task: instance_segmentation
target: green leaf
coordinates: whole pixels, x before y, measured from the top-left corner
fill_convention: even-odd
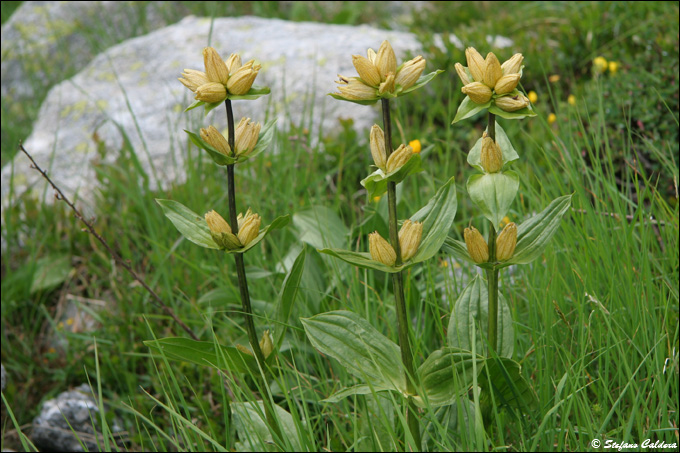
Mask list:
[[[351,102],[362,105],[372,105],[376,103],[379,99],[379,98],[372,99],[368,100],[360,100],[348,99],[338,93],[328,93],[330,96],[338,100],[346,101]]]
[[[520,158],[502,127],[496,122],[495,130],[496,132],[496,141],[502,150],[503,158],[503,166]],[[481,152],[482,138],[479,138],[472,149],[470,151],[468,155],[467,162],[472,166],[482,172],[485,172],[481,164]],[[488,131],[488,126],[486,130]]]
[[[467,95],[462,102],[458,109],[455,117],[452,124],[454,124],[460,121],[471,117],[487,108],[491,105],[491,101],[484,104],[477,104],[470,99]]]
[[[261,86],[253,85],[247,93],[243,95],[228,95],[228,99],[235,100],[253,100],[265,95],[270,94],[270,88]]]
[[[437,253],[441,248],[446,238],[455,217],[457,207],[457,203],[455,183],[455,179],[453,176],[444,184],[428,202],[427,205],[422,208],[410,218],[414,221],[421,221],[423,224],[423,233],[420,245],[416,254],[409,262],[413,264],[429,259]]]
[[[220,152],[211,145],[202,139],[201,139],[199,135],[189,131],[185,130],[185,131],[189,136],[190,140],[198,147],[205,150],[216,164],[222,166],[233,164],[235,164],[237,159],[234,157],[226,155]]]
[[[469,390],[474,378],[473,367],[474,356],[469,352],[454,348],[443,348],[432,353],[419,368],[417,372],[421,385],[426,397],[420,396],[415,398],[416,403],[422,407],[430,406],[437,407],[452,404]],[[484,361],[478,357],[477,363]],[[481,370],[481,365],[477,370]]]
[[[52,289],[64,282],[68,277],[73,269],[71,265],[71,257],[68,255],[58,255],[54,256],[47,256],[36,261],[31,283],[30,292],[32,294],[42,291]]]
[[[378,261],[373,260],[369,252],[357,252],[341,249],[325,249],[318,249],[319,252],[333,256],[355,266],[362,268],[379,270],[388,273],[398,273],[416,263],[410,261],[400,266],[388,266]]]
[[[537,116],[530,105],[528,107],[512,112],[507,112],[499,108],[494,104],[488,106],[489,112],[506,119],[521,119],[527,117],[532,117]]]
[[[422,440],[428,451],[438,451],[434,447],[441,437],[441,432],[456,433],[470,433],[471,437],[475,432],[475,407],[474,402],[467,398],[460,398],[451,405],[443,406],[438,408],[422,419],[425,424]]]
[[[472,175],[467,182],[467,189],[470,197],[481,210],[484,216],[497,228],[502,220],[506,215],[515,197],[519,187],[519,176],[513,171],[506,171],[501,173],[480,174]]]
[[[538,400],[533,390],[521,374],[521,367],[519,363],[507,358],[495,357],[487,359],[482,374],[478,380],[478,383],[482,390],[482,398],[488,401],[491,393],[492,392],[496,404],[507,407],[510,409],[519,409],[521,413],[530,410],[535,410],[538,406]]]
[[[234,424],[240,441],[236,445],[236,451],[260,451],[265,452],[270,451],[273,441],[270,428],[266,420],[264,409],[264,405],[262,401],[254,402],[234,402],[230,404],[231,409],[234,416]],[[284,442],[290,442],[291,451],[303,451],[299,436],[297,431],[295,422],[291,414],[280,406],[274,404],[274,408],[275,416],[281,429]]]
[[[195,213],[185,206],[178,202],[171,200],[156,199],[156,201],[161,207],[168,218],[182,235],[190,241],[205,248],[218,249],[220,248],[214,241],[204,217]]]
[[[333,248],[338,248],[346,246],[349,230],[335,212],[327,207],[319,206],[314,206],[310,208],[293,214],[293,223],[300,233],[298,240],[309,244],[315,248],[321,248],[329,246]]]
[[[488,309],[488,296],[487,283],[480,275],[476,275],[463,291],[456,301],[448,325],[447,338],[449,346],[467,351],[473,351],[472,343],[475,342],[475,351],[480,354],[487,349]],[[514,333],[512,317],[508,306],[503,296],[499,293],[498,305],[499,311],[496,353],[503,357],[511,357],[514,349]]]
[[[322,353],[336,359],[350,373],[359,378],[369,382],[376,387],[393,389],[403,393],[406,389],[403,365],[400,360],[401,354],[398,346],[374,328],[370,323],[354,313],[347,311],[333,311],[301,319],[306,333],[312,345]]]
[[[445,71],[440,69],[425,75],[421,75],[414,85],[400,92],[398,96],[404,95],[411,92],[424,86],[440,73]]]
[[[208,113],[214,109],[218,107],[222,106],[224,101],[218,101],[220,102],[210,103],[204,103],[205,106],[204,111],[204,116],[207,116]]]
[[[518,234],[517,245],[513,257],[506,262],[502,263],[500,267],[504,267],[513,264],[525,264],[531,262],[542,254],[548,243],[555,234],[560,224],[561,219],[570,206],[572,195],[566,195],[553,200],[543,211],[527,220],[518,226],[517,230]]]
[[[179,337],[170,337],[161,339],[144,341],[145,345],[161,353],[169,359],[182,361],[192,363],[203,366],[208,366],[219,369],[225,369],[242,373],[259,373],[256,361],[253,356],[240,352],[236,347],[228,347],[212,342],[196,341],[191,339]]]
[[[193,102],[183,111],[186,112],[201,106],[205,104],[205,102],[203,101],[196,100]]]
[[[361,384],[346,388],[345,388],[335,393],[322,401],[329,403],[336,403],[350,396],[357,395],[362,395],[373,394],[382,391],[391,390],[391,388],[385,388],[377,387],[365,384]]]
[[[274,344],[277,351],[280,347],[288,325],[288,321],[293,305],[298,293],[300,283],[305,266],[306,253],[306,249],[304,246],[296,259],[284,281],[277,309],[276,319],[280,326],[276,330]]]
[[[476,264],[470,256],[466,246],[465,242],[455,239],[451,237],[447,237],[444,242],[442,249],[447,254],[451,255],[455,258],[472,264]]]
[[[413,153],[409,160],[400,167],[392,172],[385,174],[380,168],[362,180],[361,185],[365,187],[370,198],[380,196],[386,192],[388,182],[400,183],[409,175],[422,171],[421,155],[417,153]]]

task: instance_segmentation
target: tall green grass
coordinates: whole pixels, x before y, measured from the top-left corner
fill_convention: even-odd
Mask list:
[[[591,77],[588,60],[611,48],[609,58],[632,62],[655,57],[622,52],[617,48],[637,49],[629,33],[616,34],[638,12],[678,13],[671,3],[611,10],[605,25],[597,23],[603,4],[577,3],[573,8],[541,2],[519,11],[541,26],[508,28],[517,43],[584,39],[577,66],[565,62],[550,47],[529,48],[523,81],[539,93],[538,118],[522,123],[502,122],[520,155],[521,192],[512,209],[512,221],[522,221],[562,194],[574,193],[573,206],[543,257],[530,265],[504,269],[501,290],[511,306],[516,332],[515,357],[539,397],[540,409],[517,420],[505,411],[495,411],[485,427],[479,426],[464,400],[448,410],[423,410],[430,450],[589,450],[593,438],[640,443],[647,438],[677,443],[678,409],[678,144],[657,125],[678,125],[677,99],[621,94],[614,90],[647,73],[665,81],[666,69],[625,65],[615,77]],[[258,418],[230,417],[229,406],[258,399],[253,377],[218,372],[152,355],[142,341],[182,334],[127,275],[116,269],[103,249],[84,232],[63,205],[46,206],[23,199],[5,213],[2,233],[9,247],[2,255],[2,361],[10,375],[2,411],[3,446],[20,446],[19,434],[37,413],[39,402],[89,378],[103,399],[114,406],[130,433],[128,445],[118,447],[110,435],[109,448],[156,450],[223,450],[267,436]],[[253,207],[266,221],[284,213],[294,214],[294,225],[272,234],[248,256],[251,291],[259,327],[269,324],[284,276],[306,240],[309,256],[288,334],[269,385],[276,403],[290,412],[291,435],[279,440],[287,450],[395,450],[406,425],[395,411],[399,400],[384,394],[352,397],[331,405],[323,399],[355,381],[340,365],[311,348],[297,319],[333,309],[348,309],[363,316],[390,338],[396,338],[396,316],[389,281],[380,273],[351,268],[313,251],[324,244],[367,248],[366,235],[387,219],[385,200],[368,200],[358,184],[370,159],[366,136],[343,124],[339,133],[310,138],[304,129],[278,132],[278,154],[268,154],[236,169],[240,208]],[[234,269],[228,257],[183,241],[155,203],[154,197],[174,199],[200,212],[226,205],[226,191],[220,170],[194,148],[186,148],[187,181],[158,194],[143,190],[133,156],[144,151],[125,148],[116,162],[97,168],[105,188],[98,200],[97,228],[203,339],[227,345],[246,344]],[[416,139],[436,145],[423,159],[436,185],[420,174],[400,185],[401,212],[415,212],[434,192],[438,184],[455,175],[460,196],[458,215],[450,235],[459,236],[477,210],[465,203],[466,153],[481,132],[481,122],[450,126],[460,95],[454,71],[437,81],[441,85],[411,102],[396,102],[396,140]],[[413,320],[413,350],[420,360],[443,345],[451,307],[473,272],[443,255],[413,268],[407,276],[407,301]],[[69,294],[105,301],[106,309],[96,315],[101,325],[93,332],[65,333],[69,348],[51,350],[52,325],[59,329],[55,316]],[[454,32],[473,45],[495,26],[486,4],[471,6],[456,5],[463,24]],[[68,257],[72,270],[58,286],[33,290],[44,258]],[[597,45],[580,36],[554,35],[580,15],[586,14],[578,33],[592,29]],[[458,49],[447,55],[433,49],[428,61],[446,65],[463,59]],[[661,47],[669,37],[643,20],[636,34],[657,36]],[[501,8],[496,20],[504,24],[515,16]],[[650,117],[647,129],[639,130],[637,120]],[[576,106],[565,103],[569,92],[577,95]],[[557,112],[557,122],[548,125],[547,112]],[[549,74],[561,74],[559,83],[547,82]],[[672,31],[669,46],[677,46],[677,32]],[[559,11],[563,22],[548,21]],[[6,143],[3,123],[3,163]]]

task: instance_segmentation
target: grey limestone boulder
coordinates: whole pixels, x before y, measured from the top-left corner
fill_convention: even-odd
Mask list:
[[[73,390],[64,392],[55,398],[45,402],[39,415],[34,419],[31,439],[37,447],[43,451],[84,451],[83,444],[90,451],[100,451],[104,446],[100,430],[93,427],[93,423],[98,424],[100,420],[99,409],[88,384],[84,384]],[[109,423],[109,429],[118,442],[122,442],[119,436],[123,430],[118,420]]]
[[[176,8],[175,2],[91,1],[83,2],[25,1],[1,28],[2,42],[1,46],[2,60],[2,99],[14,102],[35,94],[36,86],[47,87],[84,67],[95,55],[111,45],[168,24],[167,18],[173,16],[168,10]],[[86,33],[85,30],[96,30],[98,34]]]

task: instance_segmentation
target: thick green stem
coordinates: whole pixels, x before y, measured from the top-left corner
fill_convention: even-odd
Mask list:
[[[250,345],[256,359],[263,373],[266,371],[265,357],[260,347],[254,323],[252,309],[246,275],[243,254],[239,253],[234,253],[239,289],[247,332]],[[270,394],[266,381],[262,375],[258,380],[262,396],[266,419],[275,436],[281,439],[281,433],[274,414]],[[227,165],[228,197],[230,225],[234,234],[238,234],[238,226],[235,193],[235,184],[234,165]],[[235,149],[235,132],[233,112],[230,99],[226,99],[225,103],[227,112],[228,132],[228,142],[233,153]]]
[[[488,289],[488,340],[491,349],[495,351],[497,347],[498,315],[498,284],[499,270],[494,268],[486,271],[487,275]],[[488,237],[489,257],[489,263],[496,263],[496,226],[491,221]],[[488,128],[487,132],[489,137],[495,141],[495,115],[489,112],[488,117]]]
[[[401,271],[392,275],[398,326],[398,335],[402,359],[405,369],[405,376],[407,391],[410,395],[416,395],[416,389],[413,381],[416,377],[409,337],[409,323],[404,294],[403,276]],[[388,182],[387,187],[388,201],[390,242],[396,253],[396,265],[402,265],[401,252],[398,237],[398,219],[396,205],[396,183]],[[415,443],[409,450],[413,451],[422,451],[418,410],[412,398],[409,396],[406,417],[408,426]],[[393,150],[391,136],[391,119],[388,99],[382,99],[382,106],[386,154],[388,159]]]

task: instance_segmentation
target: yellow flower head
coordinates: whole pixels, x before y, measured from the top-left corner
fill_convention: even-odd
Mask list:
[[[413,221],[409,219],[404,222],[399,232],[398,236],[402,258],[403,262],[412,258],[416,253],[420,244],[422,236],[423,226],[421,222]]]
[[[620,66],[621,65],[617,62],[611,61],[608,64],[608,69],[611,74],[615,74],[618,70]]]
[[[528,93],[528,98],[531,103],[534,104],[537,102],[538,98],[537,93],[533,90]]]
[[[242,243],[237,236],[232,233],[232,230],[228,223],[216,211],[212,210],[205,214],[205,219],[210,231],[212,238],[219,247],[226,250],[234,250],[242,247]]]
[[[603,57],[601,56],[597,56],[593,61],[593,71],[596,73],[604,73],[608,68],[608,64],[607,60]]]
[[[203,53],[205,72],[192,69],[185,69],[179,81],[194,93],[197,100],[212,104],[223,101],[230,96],[238,96],[248,94],[261,67],[252,60],[241,66],[241,57],[232,53],[226,62],[213,47],[205,47]]]
[[[468,67],[464,67],[460,63],[456,63],[455,68],[457,73],[464,85],[460,90],[472,101],[477,104],[485,104],[493,99],[497,107],[507,111],[515,111],[527,106],[521,104],[523,99],[517,97],[516,89],[519,83],[521,76],[523,57],[520,53],[515,54],[502,64],[493,52],[489,52],[485,59],[474,47],[468,47],[465,52]],[[498,95],[511,95],[513,102],[508,102],[509,100]],[[502,106],[497,103],[499,98]],[[515,101],[520,99],[520,103]]]
[[[499,261],[505,261],[509,259],[513,256],[516,247],[517,239],[517,228],[515,222],[511,222],[506,225],[497,238],[496,255],[496,259]]]
[[[385,167],[385,172],[390,173],[402,167],[405,163],[409,161],[413,154],[413,151],[411,147],[407,145],[401,144],[390,156],[387,160]]]
[[[412,149],[413,153],[420,153],[422,149],[422,145],[420,141],[417,139],[415,140],[409,141],[409,145]]]
[[[547,122],[551,125],[556,122],[557,118],[555,114],[554,113],[550,113],[547,118]]]
[[[396,261],[396,253],[393,247],[376,231],[370,234],[369,235],[369,251],[372,259],[388,266],[394,266]]]
[[[235,129],[235,152],[237,156],[246,156],[252,152],[256,145],[258,140],[261,127],[261,123],[255,123],[250,121],[250,118],[242,118]]]
[[[415,85],[422,74],[426,65],[426,61],[422,56],[418,56],[398,66],[395,53],[388,40],[384,40],[377,52],[369,48],[366,57],[359,55],[352,55],[352,62],[358,73],[358,77],[347,77],[339,75],[338,92],[330,94],[336,98],[361,103],[371,103],[381,98],[389,98],[398,96]]]
[[[464,235],[465,242],[470,256],[475,263],[483,263],[488,261],[489,255],[488,245],[479,231],[475,227],[471,226],[469,228],[465,228]]]
[[[261,223],[261,219],[259,215],[251,213],[249,216],[248,212],[239,226],[239,230],[237,236],[240,242],[245,246],[249,244],[254,239],[258,236],[259,232],[259,228]]]
[[[574,95],[572,94],[570,94],[567,99],[568,104],[574,106],[572,105],[576,105],[576,99]]]

